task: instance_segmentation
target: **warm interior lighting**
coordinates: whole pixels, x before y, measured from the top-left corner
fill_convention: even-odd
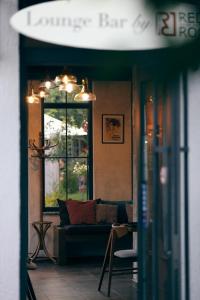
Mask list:
[[[153,97],[151,96],[149,96],[147,100],[147,102],[153,102]]]
[[[83,79],[82,82],[82,87],[81,92],[75,95],[74,100],[75,101],[79,102],[90,101],[95,101],[96,99],[96,95],[93,93],[89,91],[88,85],[88,81],[87,79]]]
[[[26,98],[27,102],[31,104],[39,103],[40,99],[34,92],[33,88],[31,91],[31,95],[28,95]]]
[[[67,74],[63,74],[63,75],[56,76],[55,80],[54,81],[56,85],[57,86],[58,86],[60,91],[64,90],[68,92],[68,93],[72,93],[75,89],[76,91],[77,85],[77,80],[76,76],[69,74],[71,75]]]
[[[77,84],[71,83],[69,83],[65,85],[65,91],[68,91],[66,92],[71,93],[77,89]]]
[[[56,88],[54,87],[56,86],[54,82],[50,80],[47,80],[45,81],[40,84],[40,88],[43,89],[47,89],[48,90],[52,88]]]
[[[77,78],[75,76],[71,75],[64,75],[61,77],[61,81],[65,84],[72,83],[77,83]]]
[[[47,81],[44,83],[46,88],[49,89],[51,88],[51,82],[49,81]]]
[[[30,95],[26,97],[28,103],[39,103],[41,98],[42,99],[46,98],[50,94],[50,90],[57,89],[57,92],[61,92],[70,93],[80,91],[79,93],[75,95],[74,100],[74,101],[79,102],[95,101],[96,99],[96,95],[89,90],[88,86],[88,82],[87,78],[82,80],[82,84],[80,85],[77,84],[77,80],[76,76],[64,74],[65,75],[62,75],[56,76],[55,80],[53,81],[48,78],[48,79],[40,84],[38,94],[34,94],[33,88]]]
[[[43,88],[45,87],[41,88],[40,86],[39,91],[39,96],[40,98],[44,98],[48,96],[49,94],[47,90],[48,89]]]

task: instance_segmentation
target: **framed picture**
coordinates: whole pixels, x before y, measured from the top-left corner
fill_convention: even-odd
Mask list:
[[[120,114],[103,114],[102,117],[102,143],[114,143],[112,144],[124,143],[124,115]]]

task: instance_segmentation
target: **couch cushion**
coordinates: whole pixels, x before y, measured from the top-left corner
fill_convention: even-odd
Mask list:
[[[93,233],[109,233],[111,229],[111,224],[95,224],[91,225],[83,224],[79,224],[77,225],[68,225],[64,226],[64,228],[67,234],[72,234]]]
[[[117,205],[101,204],[97,204],[96,207],[96,222],[99,223],[104,223],[104,224],[108,223],[112,224],[117,222]]]
[[[124,205],[128,204],[132,204],[132,201],[120,201],[104,200],[101,199],[97,202],[99,203],[113,205],[117,205],[117,222],[121,224],[128,223],[128,218],[126,210],[126,206]]]
[[[66,206],[68,211],[70,222],[70,224],[95,224],[96,222],[96,200],[91,200],[83,202],[77,201],[70,200],[66,201]]]

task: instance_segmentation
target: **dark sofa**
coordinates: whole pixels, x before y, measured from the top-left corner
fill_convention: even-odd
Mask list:
[[[60,226],[54,226],[54,254],[57,259],[57,264],[64,265],[70,262],[70,258],[82,257],[103,256],[105,252],[112,224],[81,224],[75,225],[67,224],[65,223],[70,221],[62,218],[66,215],[65,206],[61,202],[59,203],[60,211],[61,222]],[[110,201],[102,200],[98,199],[97,203],[113,205],[117,205],[117,222],[121,224],[128,223],[128,216],[126,210],[126,204],[131,203],[127,201]],[[132,247],[132,235],[129,235],[120,240],[120,245],[119,243],[118,248],[128,248]]]

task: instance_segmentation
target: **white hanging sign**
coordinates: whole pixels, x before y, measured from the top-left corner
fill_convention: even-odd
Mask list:
[[[194,6],[188,5],[181,5],[172,7],[158,11],[154,11],[146,6],[142,0],[62,0],[56,1],[46,2],[28,7],[19,11],[11,18],[10,22],[14,29],[24,35],[34,39],[55,44],[83,48],[109,50],[136,50],[153,49],[177,45],[193,40],[199,35],[200,13],[196,11]]]

